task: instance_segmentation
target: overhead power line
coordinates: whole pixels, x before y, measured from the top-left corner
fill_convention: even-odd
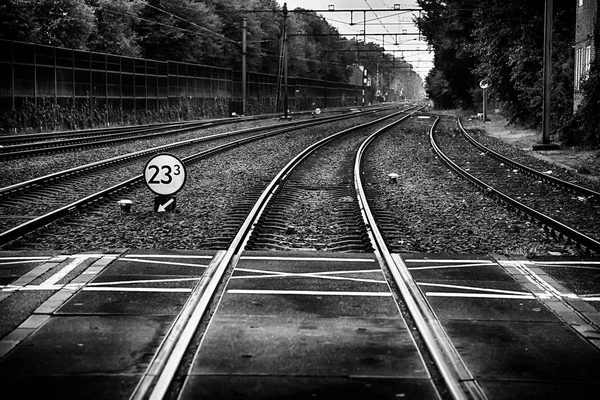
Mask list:
[[[188,23],[221,39],[232,43],[239,44],[239,41],[235,41],[228,38],[216,32],[212,31],[193,22],[185,19],[174,14],[173,13],[152,5],[146,2],[146,6],[150,7],[157,10],[157,11],[162,12],[182,21]]]

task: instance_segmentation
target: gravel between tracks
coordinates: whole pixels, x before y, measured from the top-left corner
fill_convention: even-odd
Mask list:
[[[405,237],[395,241],[392,247],[394,251],[413,252],[482,254],[487,253],[523,254],[531,257],[550,254],[578,254],[576,249],[547,237],[541,227],[526,221],[485,197],[448,169],[433,155],[427,135],[431,121],[413,118],[408,126],[403,125],[374,142],[367,154],[368,164],[366,181],[373,207],[385,210],[394,215],[397,226],[405,232]],[[311,128],[272,138],[209,158],[189,167],[186,187],[177,197],[179,214],[157,214],[152,211],[153,197],[144,185],[126,196],[134,201],[133,213],[121,215],[115,199],[92,213],[81,215],[71,222],[57,224],[51,227],[42,235],[27,237],[28,247],[66,252],[89,251],[108,251],[116,248],[199,249],[204,247],[210,237],[219,236],[232,205],[244,199],[250,193],[261,191],[288,159],[310,144],[334,131],[332,127],[319,131]],[[389,184],[388,175],[391,171],[400,174],[397,184]],[[351,123],[336,123],[336,130],[362,122],[355,118]],[[307,221],[297,221],[298,226],[312,224],[307,217]],[[320,184],[318,175],[314,184]]]
[[[405,232],[405,237],[395,238],[391,246],[394,251],[436,253],[479,253],[520,254],[532,257],[551,253],[576,254],[578,250],[564,243],[556,242],[548,238],[541,227],[526,221],[487,198],[446,167],[434,154],[430,147],[428,133],[430,122],[424,122],[414,119],[411,127],[404,126],[379,138],[368,151],[369,195],[372,200],[372,207],[384,210],[394,218],[396,225]],[[387,174],[392,172],[399,173],[398,184],[390,184]],[[443,125],[444,130],[451,125]]]
[[[254,142],[248,145],[210,157],[188,167],[186,187],[177,195],[177,213],[156,214],[153,210],[153,196],[145,186],[141,186],[124,197],[135,201],[131,213],[121,215],[116,199],[92,212],[79,215],[69,222],[53,224],[41,234],[33,234],[20,241],[33,249],[51,249],[64,252],[91,251],[107,251],[117,248],[140,248],[195,249],[204,248],[209,238],[221,235],[228,213],[234,204],[263,189],[280,169],[295,155],[309,145],[334,132],[374,119],[373,115],[329,124],[324,129],[308,128]]]
[[[79,150],[27,158],[11,159],[3,161],[3,167],[0,171],[0,187],[4,187],[21,182],[74,167],[91,163],[150,148],[186,140],[196,138],[205,137],[221,133],[267,125],[276,124],[276,119],[242,122],[176,134],[161,136],[150,139],[133,140],[117,145],[102,146],[97,148]]]

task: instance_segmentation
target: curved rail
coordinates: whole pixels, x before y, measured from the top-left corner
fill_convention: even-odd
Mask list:
[[[71,213],[82,210],[87,206],[99,200],[119,193],[134,185],[142,183],[144,178],[141,174],[111,187],[90,195],[43,215],[19,225],[0,234],[0,247],[26,234],[65,217]],[[0,193],[16,189],[26,184],[33,185],[61,178],[76,173],[85,173],[102,166],[111,165],[123,158],[138,158],[179,146],[189,145],[207,138],[199,138],[142,151],[91,164],[43,177],[2,189]],[[224,151],[230,148],[253,141],[298,129],[333,121],[349,117],[347,116],[337,116],[325,119],[311,120],[304,122],[295,122],[278,125],[278,129],[262,134],[241,139],[206,150],[182,159],[183,163],[190,163],[213,154]],[[242,130],[216,135],[210,138],[239,134]],[[374,110],[369,112],[352,114],[351,117],[374,113]],[[265,127],[243,130],[244,134],[249,131],[264,130]]]
[[[583,187],[540,172],[506,157],[485,146],[474,139],[465,129],[459,117],[457,117],[458,124],[464,137],[475,146],[481,150],[489,154],[493,157],[516,168],[529,175],[536,178],[547,182],[558,187],[562,187],[575,193],[578,193],[584,196],[596,199],[596,201],[600,201],[600,193],[599,193],[588,188]]]
[[[185,324],[178,323],[186,328],[171,331],[175,338],[168,334],[160,350],[155,356],[131,399],[136,400],[148,399],[157,400],[162,399],[168,388],[182,359],[184,351],[188,346],[208,305],[216,290],[217,285],[221,280],[227,270],[236,264],[258,221],[265,210],[266,206],[295,168],[305,160],[316,150],[345,134],[355,131],[399,114],[400,112],[335,133],[309,146],[286,164],[267,186],[257,200],[227,249],[220,257],[219,263],[210,270],[211,280],[207,285],[202,286],[197,305],[192,312],[182,311],[182,318],[186,318]]]
[[[86,173],[117,164],[148,156],[159,152],[166,151],[210,140],[267,130],[276,127],[297,129],[328,122],[332,122],[349,117],[348,115],[323,118],[315,120],[300,121],[245,129],[186,140],[156,147],[103,160],[36,178],[5,187],[0,188],[0,198],[7,196],[14,192],[26,190],[31,187],[43,185],[50,182]],[[350,117],[365,115],[362,113],[353,113]],[[365,113],[373,112],[369,111]],[[286,132],[282,131],[278,133]]]
[[[369,145],[382,131],[386,130],[401,121],[400,120],[379,130],[367,138],[357,152],[354,168],[354,181],[360,207],[375,252],[380,262],[388,266],[407,306],[427,347],[451,394],[453,399],[485,399],[483,392],[466,367],[446,334],[439,321],[415,284],[406,265],[398,255],[391,254],[379,229],[375,218],[369,206],[361,176],[361,165],[364,153]],[[439,118],[432,125],[432,131]]]
[[[544,226],[565,236],[588,249],[596,253],[600,253],[600,243],[599,241],[584,234],[579,231],[560,222],[543,213],[535,210],[523,204],[480,180],[460,167],[445,154],[444,154],[435,141],[433,133],[435,128],[433,126],[430,132],[430,144],[436,153],[447,165],[474,185],[487,195],[538,222]],[[538,174],[539,172],[531,170]]]

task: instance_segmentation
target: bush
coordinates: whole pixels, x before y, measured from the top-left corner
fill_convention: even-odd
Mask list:
[[[210,118],[227,117],[229,112],[229,98],[216,98],[204,99],[200,105],[194,105],[186,98],[180,98],[177,104],[161,105],[153,109],[143,110],[124,110],[111,107],[99,107],[94,101],[85,103],[65,106],[54,104],[54,98],[39,98],[37,104],[27,99],[19,109],[13,109],[0,115],[0,132],[6,134],[83,129],[117,125],[130,125]],[[252,106],[246,111],[259,112],[269,109],[270,105],[250,102]]]
[[[580,86],[583,95],[583,99],[574,116],[562,126],[559,132],[561,138],[566,145],[578,145],[596,147],[600,146],[600,58],[598,56],[591,66],[588,77]]]

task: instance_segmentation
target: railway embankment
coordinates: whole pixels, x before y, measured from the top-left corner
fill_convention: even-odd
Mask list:
[[[545,151],[533,151],[533,145],[541,142],[542,138],[541,132],[512,125],[500,114],[494,113],[487,116],[489,120],[484,123],[481,119],[473,118],[466,114],[455,109],[451,113],[459,115],[464,114],[462,120],[466,130],[483,130],[489,138],[497,140],[495,146],[501,147],[505,152],[509,151],[514,154],[520,153],[567,171],[570,177],[588,185],[600,186],[600,149],[594,149],[575,147],[565,147],[555,137],[551,137],[552,141],[561,145],[560,149]],[[492,145],[495,140],[488,140]]]

